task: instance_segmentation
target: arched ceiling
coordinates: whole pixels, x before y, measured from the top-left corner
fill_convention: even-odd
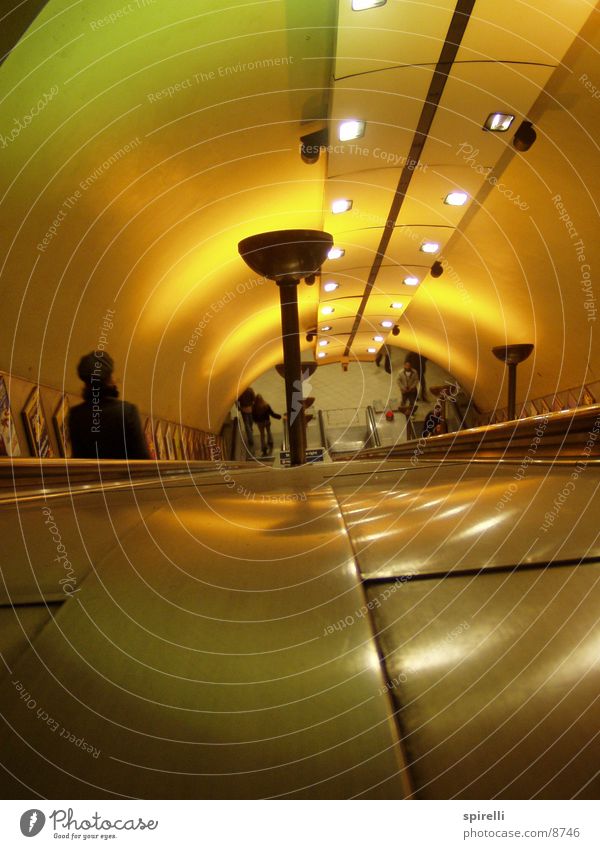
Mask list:
[[[583,0],[389,2],[367,11],[352,11],[352,0],[251,2],[135,0],[130,2],[49,0],[0,68],[0,228],[3,317],[0,368],[77,392],[74,364],[105,335],[128,398],[160,416],[215,430],[241,388],[282,358],[276,285],[254,277],[236,253],[239,239],[257,232],[294,227],[329,230],[345,255],[324,265],[320,285],[299,287],[302,331],[327,324],[327,347],[303,342],[306,358],[327,351],[321,363],[343,358],[373,359],[374,335],[422,352],[456,375],[483,409],[496,404],[503,371],[489,348],[509,342],[535,341],[536,353],[523,369],[522,392],[532,397],[600,378],[591,314],[574,243],[581,237],[590,269],[598,267],[598,104],[593,92],[600,91],[597,7]],[[313,166],[300,161],[298,137],[327,126],[330,144]],[[533,120],[539,139],[527,153],[516,153],[510,142],[522,119]],[[494,110],[516,115],[506,134],[483,132],[483,121]],[[340,143],[339,126],[348,118],[366,121],[363,137]],[[457,188],[469,195],[464,207],[444,205],[446,195]],[[333,215],[330,204],[339,199],[353,200],[350,211]],[[578,235],[574,240],[558,214],[567,209]],[[435,280],[428,271],[437,256],[446,272]],[[426,240],[438,242],[439,252],[428,256],[419,249]],[[380,326],[385,319],[400,324],[399,338]],[[323,290],[327,281],[340,284],[333,293]],[[408,275],[419,279],[415,287],[402,283]]]

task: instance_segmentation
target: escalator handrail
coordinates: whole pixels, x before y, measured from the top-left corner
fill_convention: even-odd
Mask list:
[[[583,457],[591,460],[600,458],[600,404],[587,407],[553,413],[491,425],[461,430],[448,434],[413,439],[388,448],[366,449],[352,455],[354,459],[369,460],[405,458],[444,459],[459,459],[476,457],[480,459],[507,459],[526,462],[555,458],[572,459]]]

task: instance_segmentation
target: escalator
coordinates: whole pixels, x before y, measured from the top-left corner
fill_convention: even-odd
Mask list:
[[[597,720],[600,565],[597,513],[600,478],[600,407],[384,446],[363,448],[356,461],[274,469],[241,462],[1,461],[0,466],[0,520],[4,531],[0,596],[1,651],[4,662],[0,690],[0,788],[4,798],[354,798],[598,798],[600,745]],[[373,440],[367,419],[322,416],[332,449]]]
[[[364,449],[381,447],[381,443],[374,414],[373,408],[370,406],[362,408],[319,410],[318,417],[322,443],[332,459],[337,455],[341,454],[346,455],[355,453]]]

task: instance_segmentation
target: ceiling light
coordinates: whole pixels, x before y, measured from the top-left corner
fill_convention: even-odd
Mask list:
[[[343,213],[349,211],[352,207],[353,201],[349,199],[339,199],[332,202],[331,208],[332,214],[338,214]]]
[[[374,341],[378,342],[382,342],[384,341],[384,337],[380,335],[375,335],[373,338]]]
[[[339,286],[339,284],[333,281],[329,281],[325,283],[323,288],[325,292],[332,292],[336,290]]]
[[[330,306],[323,306],[321,309],[321,313],[325,315],[329,315],[333,313],[334,313],[334,307]]]
[[[381,322],[381,326],[385,328],[390,328],[393,326],[394,322],[390,320],[384,320]]]
[[[329,325],[324,325],[326,326],[321,327],[321,331],[324,332],[330,331],[333,328]]]
[[[367,10],[373,8],[385,5],[388,0],[352,0],[352,11],[358,11]]]
[[[377,349],[374,347],[368,347],[367,350],[368,353],[376,353]]]
[[[319,345],[320,347],[324,347],[328,345],[329,344],[329,340],[323,339],[319,341]]]
[[[467,202],[468,198],[468,194],[464,192],[460,191],[452,191],[445,197],[444,202],[445,204],[453,206],[462,206]]]
[[[403,307],[403,303],[401,302],[392,302],[389,306],[393,309],[402,309]]]
[[[327,356],[327,352],[326,352],[321,351],[317,353],[318,358],[323,358]]]
[[[328,259],[333,260],[338,259],[344,256],[345,250],[334,246],[329,250],[328,255]]]
[[[366,125],[364,121],[356,120],[348,120],[341,123],[339,127],[338,134],[339,140],[343,142],[346,141],[350,141],[362,137],[364,134]]]
[[[440,247],[439,243],[431,242],[424,242],[419,249],[423,252],[431,254],[439,252]]]
[[[417,277],[413,276],[409,276],[403,279],[403,281],[405,285],[411,286],[415,286],[419,284],[419,280]]]
[[[518,151],[523,152],[527,151],[536,140],[537,136],[531,122],[527,121],[523,121],[519,127],[513,138],[513,145]]]
[[[483,129],[486,130],[496,132],[505,132],[510,128],[515,116],[510,114],[497,112],[499,113],[491,113],[485,121]]]

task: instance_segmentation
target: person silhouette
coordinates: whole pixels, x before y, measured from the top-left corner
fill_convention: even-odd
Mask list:
[[[151,459],[143,434],[139,414],[135,405],[118,399],[118,390],[112,378],[114,361],[106,351],[96,351],[82,357],[77,368],[78,375],[84,384],[83,403],[71,408],[68,421],[71,438],[73,458],[144,460]]]

